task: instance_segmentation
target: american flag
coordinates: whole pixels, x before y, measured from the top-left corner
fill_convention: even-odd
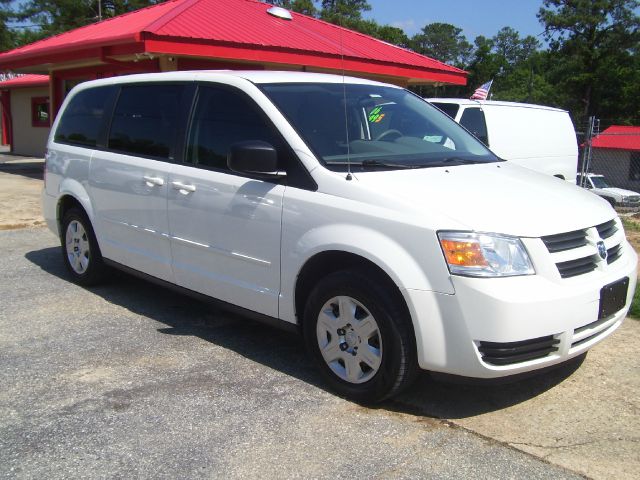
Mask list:
[[[481,100],[486,100],[488,96],[493,80],[489,80],[491,81],[485,83],[476,89],[472,96],[471,95],[470,99]]]

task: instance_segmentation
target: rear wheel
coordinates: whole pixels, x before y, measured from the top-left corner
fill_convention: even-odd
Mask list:
[[[85,212],[77,208],[70,208],[64,215],[62,222],[61,236],[62,252],[65,265],[76,283],[86,286],[97,284],[105,277],[105,267],[100,250],[90,222]]]
[[[396,394],[409,385],[417,373],[417,364],[414,334],[405,308],[388,289],[382,286],[387,282],[377,282],[376,278],[362,272],[349,270],[333,273],[321,280],[310,295],[304,314],[304,333],[307,347],[331,387],[340,394],[357,401],[367,403],[377,402]]]

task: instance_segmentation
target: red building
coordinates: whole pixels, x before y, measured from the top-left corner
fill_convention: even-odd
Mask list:
[[[67,92],[79,82],[97,78],[134,73],[202,69],[260,69],[342,73],[375,79],[404,86],[426,84],[466,84],[466,72],[438,61],[350,30],[303,15],[274,8],[270,5],[254,0],[169,0],[163,3],[86,26],[0,54],[0,70],[49,75],[52,114],[58,110]]]
[[[640,126],[626,126],[612,125],[592,139],[592,157],[589,169],[594,173],[605,174],[612,186],[618,187],[640,192]]]
[[[13,151],[24,155],[41,156],[48,137],[50,122],[49,87],[49,77],[45,75],[28,74],[0,82],[0,102],[2,114],[2,145],[11,145]]]

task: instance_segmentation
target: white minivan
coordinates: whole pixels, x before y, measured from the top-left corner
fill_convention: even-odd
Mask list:
[[[73,280],[85,286],[100,281],[107,267],[116,267],[200,298],[212,299],[257,319],[298,330],[327,382],[339,395],[370,403],[394,395],[411,383],[419,369],[475,378],[503,377],[553,366],[580,355],[612,333],[624,320],[635,288],[637,258],[613,209],[603,200],[578,187],[499,159],[472,135],[434,107],[403,88],[361,79],[319,74],[264,72],[175,72],[103,79],[80,84],[68,95],[54,123],[48,145],[43,207],[48,226],[60,237],[64,261]]]
[[[500,158],[546,174],[554,176],[574,183],[577,172],[578,148],[575,130],[568,112],[560,109],[531,104],[497,101],[482,101],[465,99],[433,98],[427,100],[466,128],[486,145]]]

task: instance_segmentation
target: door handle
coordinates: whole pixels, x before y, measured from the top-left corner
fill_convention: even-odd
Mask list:
[[[143,178],[147,185],[151,187],[155,185],[159,186],[163,186],[165,182],[163,178],[145,175]]]
[[[191,193],[196,191],[196,187],[194,185],[190,185],[175,181],[173,183],[172,181],[173,188],[180,191],[181,193],[186,194]]]

